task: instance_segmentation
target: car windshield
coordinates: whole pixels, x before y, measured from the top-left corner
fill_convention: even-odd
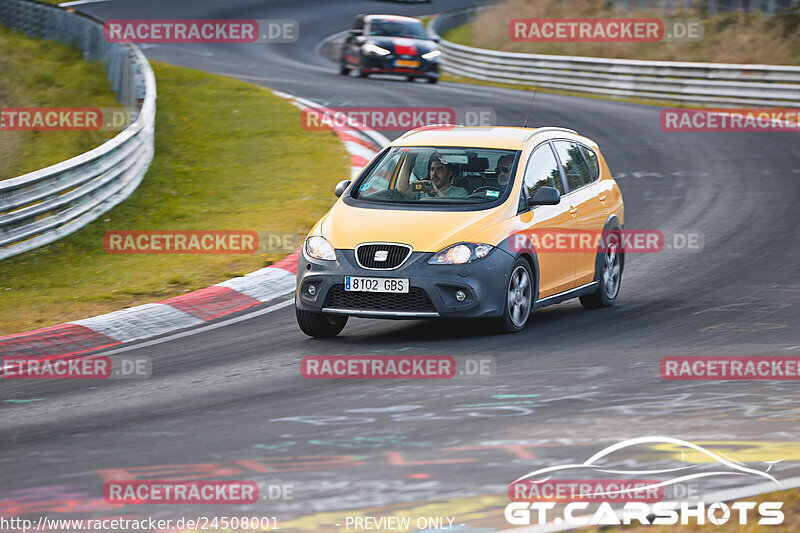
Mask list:
[[[392,147],[382,157],[360,181],[351,197],[365,201],[395,204],[440,205],[465,205],[491,203],[503,197],[514,173],[518,152],[513,150],[464,147]]]
[[[370,23],[370,27],[369,36],[380,36],[401,37],[417,39],[429,39],[421,22],[417,21],[406,21],[382,19],[373,19]]]

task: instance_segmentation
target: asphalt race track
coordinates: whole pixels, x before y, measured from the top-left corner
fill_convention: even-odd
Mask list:
[[[624,193],[627,227],[702,235],[702,249],[628,255],[618,304],[609,309],[585,310],[575,300],[537,311],[522,334],[501,335],[483,322],[351,320],[340,336],[332,340],[310,340],[298,329],[291,304],[246,320],[125,351],[153,359],[152,379],[121,381],[33,381],[4,383],[2,399],[35,400],[0,404],[0,513],[58,516],[276,516],[284,531],[334,531],[349,516],[375,509],[454,517],[461,531],[494,531],[510,527],[503,519],[507,483],[539,467],[582,461],[607,444],[629,438],[660,434],[697,443],[730,441],[731,449],[744,449],[753,462],[784,459],[771,470],[781,480],[800,475],[800,391],[793,381],[663,381],[658,362],[666,356],[773,356],[798,355],[800,318],[800,144],[792,133],[664,133],[660,128],[658,107],[539,93],[530,124],[568,126],[597,141]],[[529,92],[447,83],[431,85],[387,77],[363,79],[339,76],[325,38],[348,28],[357,13],[426,14],[462,6],[468,2],[437,0],[431,4],[407,5],[363,1],[181,0],[115,0],[75,7],[101,18],[166,18],[297,19],[302,37],[294,44],[141,46],[150,58],[228,75],[330,105],[493,107],[499,125],[521,125],[530,97]],[[371,354],[494,356],[496,376],[419,381],[307,380],[300,376],[299,361],[304,355]],[[245,479],[293,486],[293,498],[243,506],[109,505],[103,499],[103,481],[123,477]]]

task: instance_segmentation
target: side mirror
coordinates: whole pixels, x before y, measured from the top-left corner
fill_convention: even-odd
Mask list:
[[[541,186],[530,200],[530,206],[541,205],[556,205],[560,203],[560,192],[555,188],[547,186]]]
[[[341,197],[341,196],[345,191],[347,189],[351,182],[351,180],[342,180],[335,186],[334,193],[336,197]]]

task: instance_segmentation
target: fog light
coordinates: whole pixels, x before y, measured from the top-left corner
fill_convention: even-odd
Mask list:
[[[313,284],[308,286],[307,291],[311,296],[315,295],[316,291],[316,289],[314,285]]]
[[[455,294],[456,298],[459,302],[463,302],[466,298],[466,295],[464,291],[458,290]]]

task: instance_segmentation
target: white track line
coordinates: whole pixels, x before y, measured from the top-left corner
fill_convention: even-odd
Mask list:
[[[203,332],[212,330],[259,316],[287,307],[294,304],[294,300],[290,299],[263,309],[256,310],[239,316],[204,326],[171,335],[165,337],[144,342],[133,345],[125,346],[108,351],[102,352],[96,355],[111,355],[137,349],[143,347],[151,346],[194,335]]]
[[[65,2],[58,4],[58,7],[67,7],[80,5],[93,3],[106,2],[112,0],[76,0],[74,1]]]

